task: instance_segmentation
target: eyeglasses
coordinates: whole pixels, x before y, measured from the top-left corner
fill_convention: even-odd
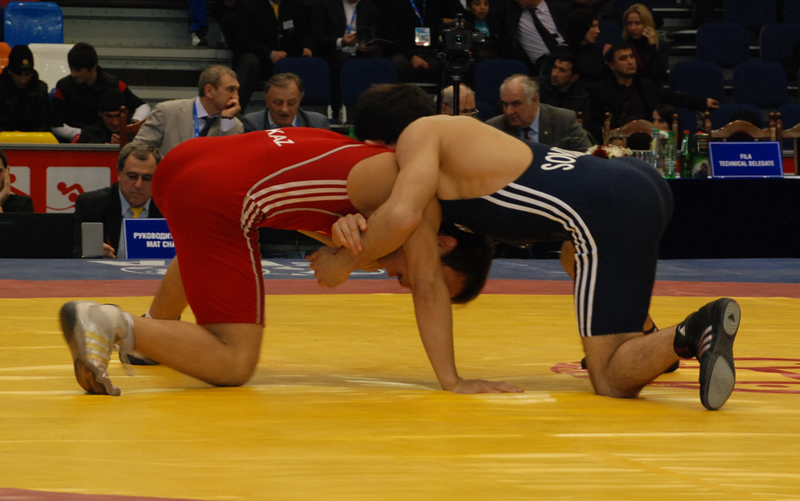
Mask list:
[[[125,173],[125,175],[131,182],[136,183],[141,179],[143,183],[148,183],[152,182],[153,176],[152,174],[139,174],[132,172]]]
[[[474,117],[478,115],[479,111],[478,109],[470,109],[466,110],[460,110],[459,115],[463,116],[467,116]]]

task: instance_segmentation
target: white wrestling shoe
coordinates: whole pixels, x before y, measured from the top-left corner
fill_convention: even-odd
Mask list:
[[[118,306],[88,301],[73,301],[63,305],[60,312],[62,330],[72,353],[76,380],[87,393],[117,396],[121,394],[120,389],[111,383],[107,369],[111,354],[115,344],[122,346],[122,340],[132,332],[132,326],[123,311]]]

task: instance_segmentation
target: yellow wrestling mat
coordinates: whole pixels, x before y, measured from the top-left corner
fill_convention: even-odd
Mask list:
[[[410,296],[385,294],[267,296],[268,320],[259,369],[247,387],[214,389],[162,366],[137,368],[135,377],[128,377],[118,361],[111,362],[110,374],[123,393],[119,398],[85,395],[74,379],[69,353],[57,322],[57,311],[66,298],[0,300],[0,499],[111,500],[105,495],[212,500],[570,500],[761,501],[800,500],[800,374],[799,299],[739,298],[743,315],[736,346],[738,386],[720,412],[704,411],[697,394],[698,363],[686,361],[676,373],[662,376],[633,401],[595,396],[578,362],[582,356],[570,295],[485,295],[469,306],[455,308],[457,359],[462,377],[505,380],[526,388],[523,394],[463,396],[440,391],[416,333]],[[677,322],[707,301],[703,297],[654,297],[652,315],[661,327]],[[94,300],[117,303],[130,312],[145,312],[150,297],[102,297]],[[49,494],[27,490],[77,494]]]

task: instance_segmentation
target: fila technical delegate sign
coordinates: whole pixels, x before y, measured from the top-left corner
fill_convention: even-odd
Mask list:
[[[168,259],[175,257],[174,243],[165,219],[152,218],[134,219],[123,219],[123,230],[125,237],[125,243],[127,259],[151,259],[155,258]]]
[[[779,142],[711,142],[709,146],[711,165],[711,172],[713,177],[783,177],[782,151]]]

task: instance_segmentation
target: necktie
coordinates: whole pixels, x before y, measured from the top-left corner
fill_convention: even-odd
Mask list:
[[[535,27],[541,36],[543,41],[551,54],[552,54],[558,45],[555,35],[549,32],[538,17],[538,10],[539,9],[535,8],[531,10],[532,17]]]
[[[214,116],[209,116],[205,118],[205,123],[200,133],[199,137],[206,137],[208,134],[211,128],[217,120],[218,116],[216,115]]]
[[[279,4],[280,3],[276,2],[272,4],[276,19],[279,19]]]
[[[132,217],[135,218],[139,218],[141,214],[144,209],[144,207],[130,207],[130,209],[132,213]]]

